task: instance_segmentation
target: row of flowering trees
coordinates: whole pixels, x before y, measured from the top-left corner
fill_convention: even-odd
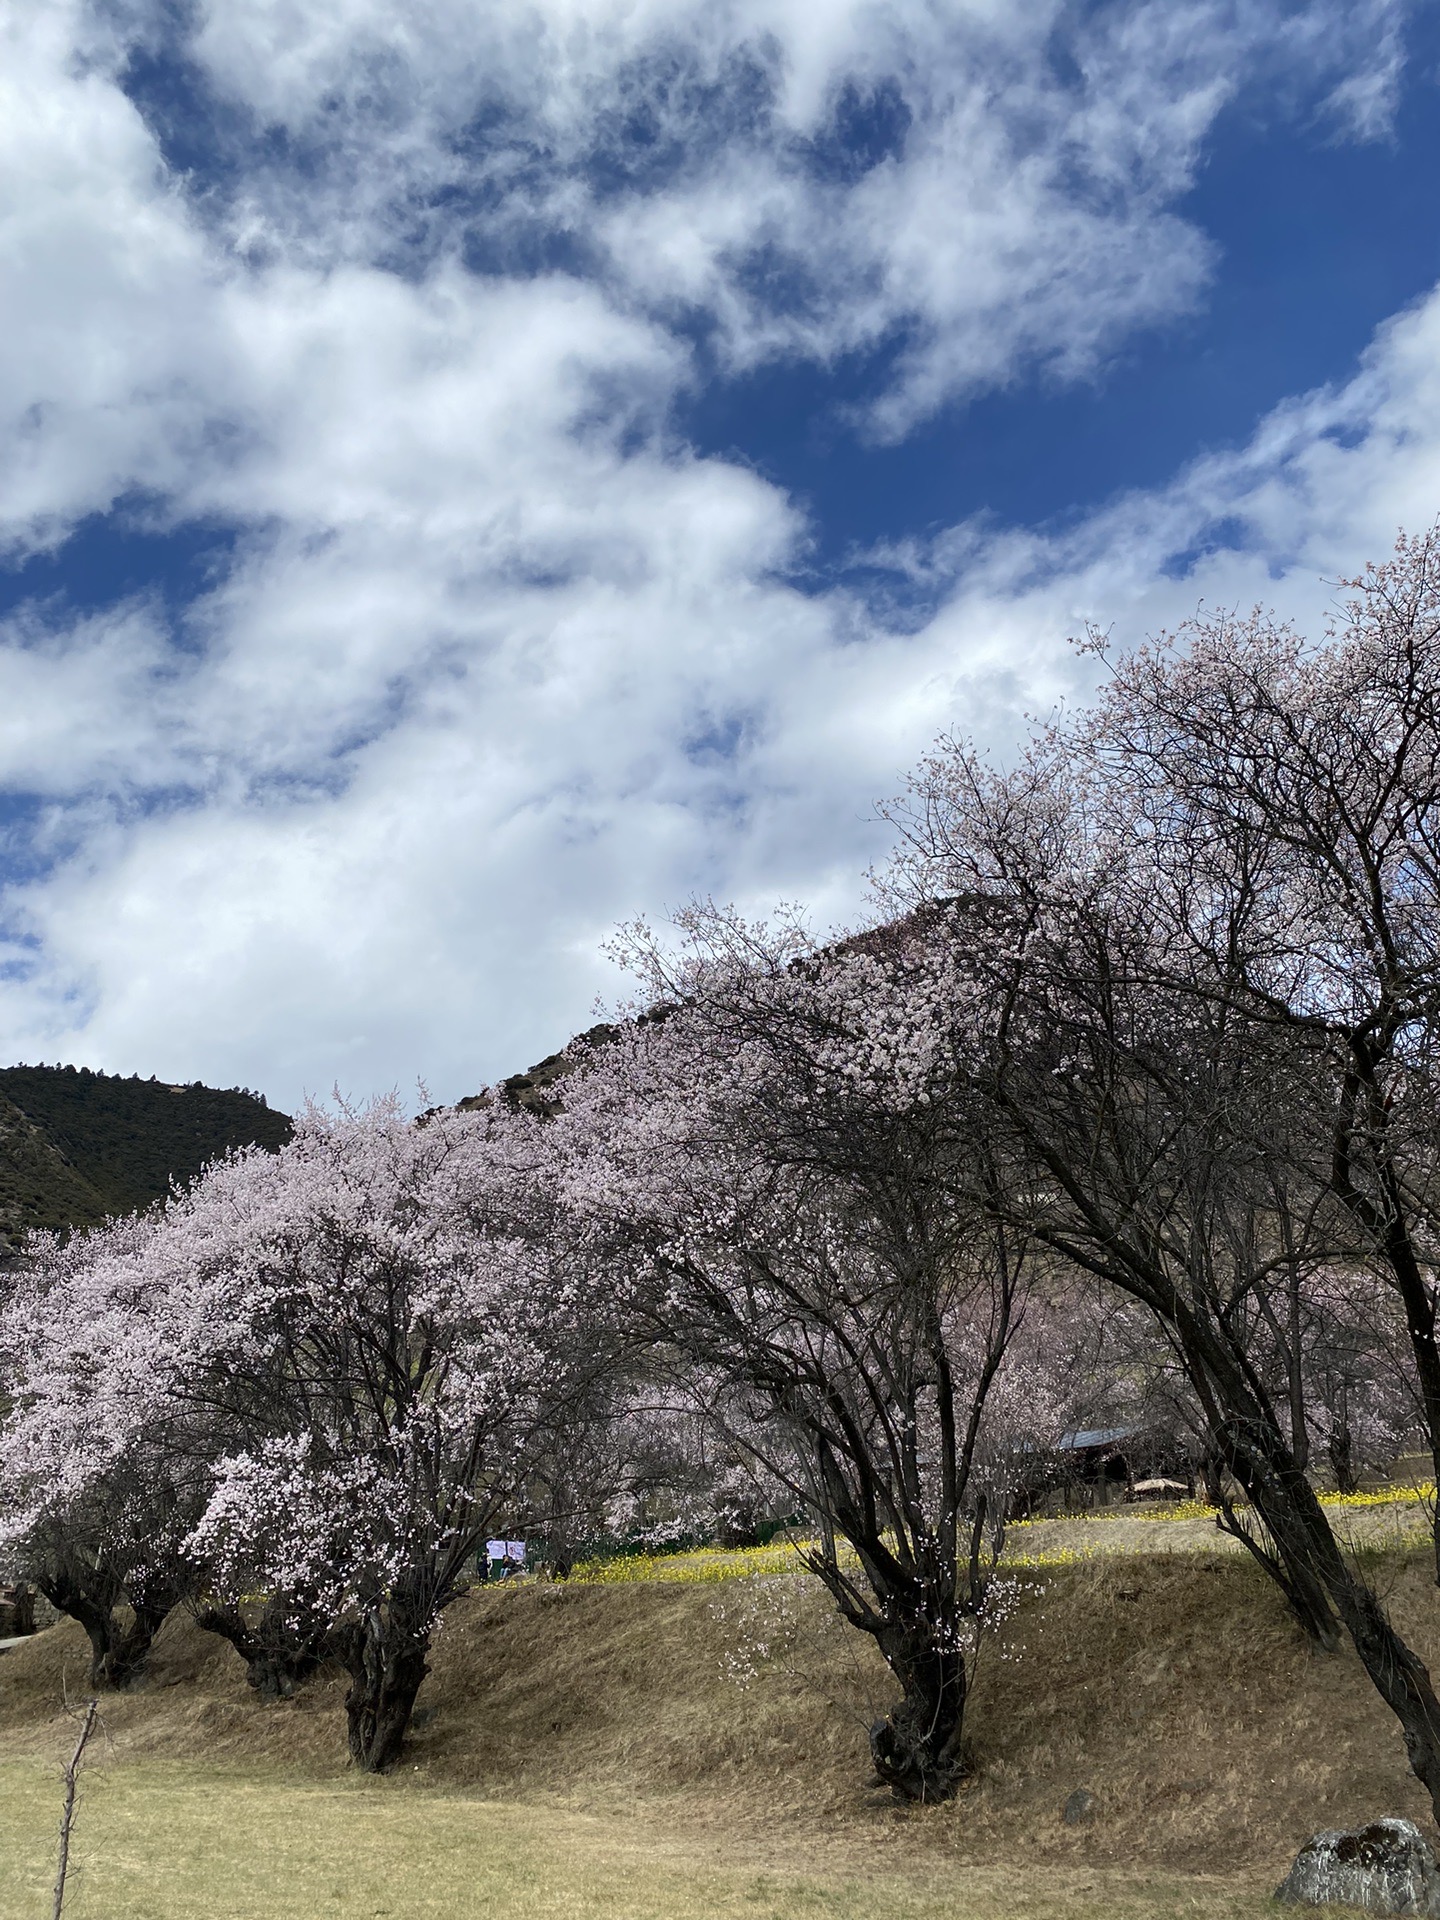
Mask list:
[[[1364,576],[1335,636],[1313,649],[1258,617],[1205,623],[1113,666],[1106,694],[1001,775],[958,742],[936,751],[893,812],[899,843],[874,928],[825,945],[706,906],[684,915],[671,947],[637,929],[622,942],[639,987],[632,1015],[577,1042],[548,1099],[407,1120],[394,1105],[303,1116],[290,1147],[226,1160],[158,1213],[34,1248],[0,1314],[0,1523],[9,1554],[90,1634],[99,1674],[123,1685],[174,1604],[233,1641],[257,1686],[287,1692],[327,1657],[348,1670],[350,1752],[366,1768],[394,1765],[439,1619],[496,1522],[526,1512],[567,1552],[607,1505],[664,1486],[676,1515],[743,1466],[772,1512],[812,1516],[808,1566],[890,1665],[899,1698],[870,1736],[876,1772],[906,1798],[944,1798],[966,1770],[965,1715],[977,1636],[998,1604],[993,1572],[1007,1514],[1067,1427],[1141,1416],[1193,1432],[1222,1509],[1319,1647],[1348,1636],[1402,1728],[1413,1770],[1440,1797],[1440,1710],[1427,1673],[1337,1543],[1313,1488],[1317,1463],[1345,1482],[1418,1432],[1440,1466],[1440,1367],[1433,1272],[1440,969],[1440,590],[1433,539]]]
[[[1214,1459],[1223,1512],[1321,1649],[1347,1637],[1400,1726],[1411,1766],[1440,1810],[1440,1707],[1428,1672],[1335,1537],[1308,1468],[1318,1428],[1341,1479],[1354,1474],[1355,1408],[1419,1435],[1440,1479],[1440,1371],[1435,1264],[1440,1255],[1440,538],[1431,533],[1351,583],[1332,634],[1315,646],[1259,615],[1207,619],[1109,666],[1109,686],[1088,711],[1037,733],[1016,768],[1000,774],[959,741],[941,747],[891,813],[900,838],[878,929],[818,953],[707,910],[690,915],[678,959],[642,939],[634,952],[648,997],[671,1011],[606,1048],[565,1098],[575,1171],[567,1210],[588,1215],[675,1340],[714,1357],[805,1463],[809,1504],[854,1552],[842,1561],[825,1533],[813,1562],[850,1621],[876,1638],[903,1695],[871,1740],[877,1770],[907,1794],[945,1794],[963,1768],[964,1620],[984,1608],[983,1489],[973,1448],[994,1425],[1034,1298],[1074,1308],[1084,1278],[1171,1356]]]
[[[4,1358],[12,1404],[4,1435],[6,1531],[43,1591],[90,1632],[98,1676],[122,1685],[135,1671],[157,1622],[182,1597],[195,1601],[203,1622],[232,1639],[264,1690],[285,1692],[328,1653],[349,1671],[349,1747],[360,1765],[385,1769],[397,1758],[435,1624],[495,1522],[603,1366],[595,1314],[577,1339],[577,1291],[524,1164],[521,1132],[485,1115],[438,1114],[418,1128],[388,1102],[361,1113],[307,1114],[282,1152],[250,1151],[219,1164],[163,1211],[41,1249],[14,1289],[4,1320]],[[133,1619],[119,1625],[114,1606],[123,1588]],[[259,1620],[243,1601],[266,1596]]]

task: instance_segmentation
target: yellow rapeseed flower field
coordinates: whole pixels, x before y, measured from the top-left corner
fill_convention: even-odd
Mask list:
[[[577,1563],[570,1580],[584,1584],[622,1584],[661,1581],[712,1583],[757,1574],[803,1573],[799,1546],[786,1543],[761,1547],[728,1549],[708,1548],[666,1553],[632,1553]]]
[[[581,1584],[619,1584],[668,1582],[712,1584],[757,1575],[807,1575],[800,1555],[817,1542],[800,1540],[749,1548],[701,1548],[678,1552],[639,1552],[583,1561],[576,1566],[570,1578]],[[1105,1550],[1099,1544],[1065,1542],[1027,1548],[1024,1537],[1030,1529],[1084,1528],[1113,1522],[1138,1521],[1159,1527],[1198,1521],[1213,1521],[1217,1509],[1199,1500],[1185,1500],[1158,1507],[1118,1506],[1060,1519],[1038,1518],[1011,1523],[1001,1564],[1015,1570],[1058,1568],[1080,1564]],[[1436,1498],[1433,1481],[1348,1494],[1320,1493],[1321,1506],[1340,1512],[1427,1505]]]

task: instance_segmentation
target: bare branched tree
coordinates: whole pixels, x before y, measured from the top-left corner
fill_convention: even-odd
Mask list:
[[[76,1815],[80,1773],[87,1747],[96,1729],[98,1720],[98,1700],[92,1698],[86,1702],[75,1746],[62,1772],[64,1792],[60,1825],[57,1870],[53,1893],[52,1920],[61,1920],[70,1869],[70,1850]]]

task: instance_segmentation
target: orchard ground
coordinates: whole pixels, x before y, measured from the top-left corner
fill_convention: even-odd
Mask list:
[[[471,1914],[687,1920],[832,1915],[852,1920],[1082,1920],[1259,1915],[1297,1847],[1314,1829],[1397,1813],[1428,1822],[1391,1721],[1353,1658],[1310,1655],[1263,1575],[1203,1517],[1139,1518],[1118,1514],[1035,1524],[1010,1535],[1020,1603],[1003,1639],[984,1654],[971,1723],[974,1784],[950,1805],[905,1811],[865,1784],[864,1725],[889,1696],[883,1670],[781,1548],[618,1561],[568,1585],[476,1589],[445,1616],[403,1772],[380,1780],[345,1771],[342,1678],[326,1675],[292,1703],[260,1704],[230,1649],[179,1617],[164,1628],[145,1687],[105,1701],[106,1736],[85,1779],[70,1920],[405,1920]],[[61,1703],[84,1690],[84,1639],[66,1622],[0,1659],[0,1920],[47,1913],[59,1803],[58,1764],[74,1732]],[[1414,1500],[1338,1510],[1402,1627],[1432,1666],[1440,1664],[1440,1606]],[[1089,1823],[1066,1826],[1061,1809],[1076,1787],[1096,1796]]]

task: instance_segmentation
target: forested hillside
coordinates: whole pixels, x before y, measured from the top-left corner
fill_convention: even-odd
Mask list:
[[[221,1090],[108,1075],[81,1068],[20,1065],[0,1070],[0,1240],[12,1248],[27,1229],[94,1225],[109,1215],[134,1211],[165,1196],[173,1180],[191,1178],[209,1162],[234,1147],[254,1143],[274,1150],[290,1137],[289,1116],[268,1108],[262,1097],[240,1089]]]

